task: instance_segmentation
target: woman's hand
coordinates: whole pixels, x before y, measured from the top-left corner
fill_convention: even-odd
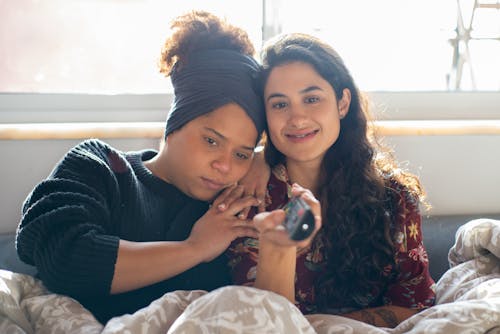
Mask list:
[[[244,187],[240,185],[234,185],[227,188],[213,201],[212,206],[221,212],[225,211],[227,209],[233,205],[235,201],[237,201],[244,197]],[[237,213],[238,218],[245,220],[247,216],[247,214],[243,212],[248,212],[252,205],[241,209],[243,210]],[[255,205],[259,205],[259,201],[256,198]],[[248,197],[255,198],[252,196],[246,196]]]
[[[321,209],[319,201],[314,196],[312,192],[296,184],[292,185],[292,196],[299,196],[311,207],[315,220],[315,228],[312,234],[307,239],[300,241],[291,240],[282,224],[285,218],[285,212],[281,209],[276,210],[269,212],[260,213],[253,218],[254,224],[259,233],[259,238],[260,242],[268,242],[280,247],[288,247],[295,246],[301,248],[308,247],[317,232],[321,227]]]
[[[238,194],[240,197],[245,196],[251,196],[257,198],[258,202],[255,206],[258,206],[258,212],[264,212],[266,207],[265,203],[265,199],[267,188],[267,183],[270,177],[271,172],[270,168],[265,161],[264,155],[264,151],[260,151],[255,153],[250,169],[247,173],[238,183],[238,190],[234,189],[234,194],[226,194],[226,197],[220,197],[216,200],[219,210],[223,211],[227,207],[236,199]],[[242,210],[239,215],[242,219],[246,219],[251,208],[251,206]]]
[[[232,241],[239,237],[250,237],[257,238],[258,235],[252,221],[241,217],[240,213],[244,209],[258,204],[257,200],[252,196],[241,197],[242,191],[242,187],[234,186],[225,190],[220,196],[224,199],[229,199],[230,205],[225,206],[223,211],[219,208],[222,201],[217,198],[211,208],[197,221],[193,227],[190,235],[186,241],[194,247],[204,254],[204,261],[207,262],[212,260],[224,252],[229,246]]]

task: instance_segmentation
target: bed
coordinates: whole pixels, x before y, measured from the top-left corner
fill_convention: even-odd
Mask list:
[[[305,317],[290,303],[280,296],[269,292],[247,287],[225,287],[209,293],[202,291],[178,291],[167,294],[135,313],[114,318],[102,326],[89,312],[73,299],[49,292],[29,271],[34,268],[21,268],[17,271],[0,269],[0,333],[194,333],[388,333],[392,334],[409,333],[500,333],[500,220],[490,219],[475,219],[461,225],[456,232],[455,240],[448,254],[449,267],[435,284],[437,300],[436,306],[422,311],[403,322],[394,329],[378,328],[340,316],[328,315],[310,315]]]

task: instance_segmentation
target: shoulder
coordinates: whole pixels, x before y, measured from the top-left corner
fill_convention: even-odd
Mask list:
[[[386,192],[391,203],[392,211],[393,214],[403,214],[408,211],[419,211],[419,195],[417,194],[410,188],[394,178],[390,177],[385,179]]]
[[[106,143],[96,139],[90,139],[82,142],[71,148],[54,167],[49,176],[38,184],[36,186],[25,201],[25,205],[35,202],[49,195],[53,197],[57,194],[71,193],[72,194],[84,194],[88,197],[98,198],[102,199],[98,191],[105,188],[114,187],[114,177],[110,167],[109,158],[111,152],[119,153]]]
[[[127,170],[128,163],[124,158],[122,153],[116,150],[109,145],[97,139],[91,139],[82,142],[70,149],[54,167],[49,176],[34,188],[28,201],[31,202],[49,194],[64,192],[81,193],[93,197],[99,197],[110,191],[116,191],[117,185],[117,174],[115,169]]]
[[[73,156],[80,159],[85,160],[105,161],[111,152],[116,152],[118,155],[118,151],[113,148],[108,144],[98,139],[89,139],[80,143],[69,150],[66,156]]]
[[[53,172],[53,176],[56,176],[59,172],[67,170],[72,170],[85,171],[88,167],[94,172],[100,169],[103,170],[115,169],[120,170],[126,169],[126,161],[123,153],[115,149],[108,144],[98,139],[90,139],[82,142],[70,149],[56,166]]]

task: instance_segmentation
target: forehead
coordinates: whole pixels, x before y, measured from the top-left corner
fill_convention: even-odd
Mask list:
[[[330,84],[319,74],[311,64],[304,62],[292,62],[277,66],[270,71],[265,87],[265,95],[278,91],[297,90],[297,91],[310,86],[319,86],[327,88]]]
[[[253,122],[241,106],[234,103],[229,103],[213,110],[213,111],[198,117],[192,120],[185,125],[186,130],[199,131],[208,131],[208,129],[213,130],[224,137],[227,141],[231,141],[237,146],[243,146],[254,147],[257,139],[257,131]]]

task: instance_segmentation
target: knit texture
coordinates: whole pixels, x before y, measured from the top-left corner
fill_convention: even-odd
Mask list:
[[[133,291],[116,295],[109,295],[120,239],[139,241],[185,240],[189,235],[193,225],[208,209],[208,203],[190,198],[173,186],[156,177],[144,166],[143,161],[151,159],[158,152],[150,150],[126,153],[116,150],[99,140],[87,140],[70,150],[56,166],[50,176],[35,187],[24,203],[22,211],[23,215],[17,233],[16,247],[21,260],[36,267],[40,278],[50,291],[69,295],[78,300],[94,314],[103,324],[111,317],[136,311],[169,291],[198,289],[211,290],[230,283],[223,255],[208,264],[201,264],[173,278]]]

